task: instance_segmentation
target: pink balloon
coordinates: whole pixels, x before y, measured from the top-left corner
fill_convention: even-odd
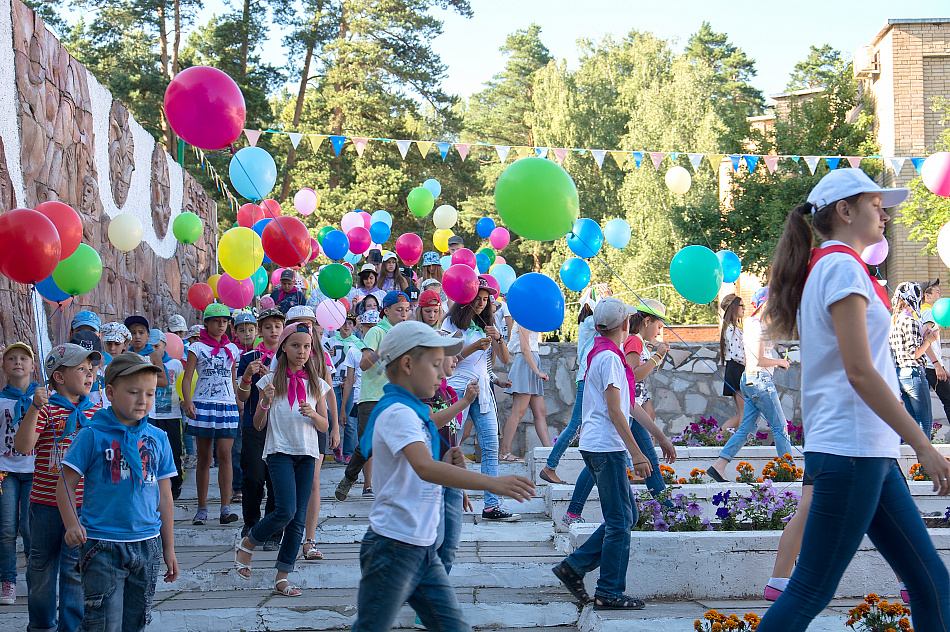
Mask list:
[[[352,211],[347,213],[342,217],[341,222],[342,232],[348,234],[354,228],[359,227],[363,227],[364,223],[362,217],[358,214]]]
[[[359,211],[358,214],[362,217],[363,221],[363,226],[368,230],[370,229],[372,221],[371,219],[371,215],[365,211]]]
[[[495,261],[493,265],[502,264],[506,264],[506,262],[505,258],[499,255],[496,255]]]
[[[221,276],[218,282],[217,290],[219,299],[227,306],[234,309],[240,309],[249,305],[254,297],[254,284],[251,278],[238,281],[234,279],[226,273]]]
[[[319,203],[319,199],[315,191],[310,188],[302,188],[294,195],[293,202],[296,210],[302,215],[306,216],[312,214],[316,209]]]
[[[465,264],[453,264],[444,273],[442,281],[442,287],[448,298],[458,303],[469,303],[478,295],[478,276],[474,269]]]
[[[317,306],[315,312],[318,323],[327,330],[335,330],[340,328],[346,320],[346,308],[340,301],[331,299],[326,299]]]
[[[352,229],[346,234],[349,241],[349,249],[352,253],[361,255],[365,253],[369,247],[372,241],[369,231],[361,225]]]
[[[168,86],[164,96],[164,108],[170,126],[185,142],[201,149],[215,151],[229,146],[239,138],[244,128],[246,111],[243,94],[232,78],[222,71],[208,66],[193,66],[178,73]]]
[[[413,233],[405,233],[396,240],[395,251],[405,264],[411,266],[417,263],[421,257],[423,252],[423,243],[421,238],[417,235]]]
[[[278,287],[280,284],[280,276],[284,269],[285,268],[277,268],[272,274],[270,279],[271,283],[274,287]]]
[[[173,358],[179,360],[183,360],[184,350],[183,340],[176,334],[170,332],[166,332],[166,352]]]
[[[510,243],[510,235],[507,229],[503,227],[496,227],[491,233],[489,239],[492,247],[497,250],[503,249]]]
[[[498,282],[492,275],[488,274],[480,274],[479,278],[485,279],[489,286],[495,290],[500,293],[500,286]]]
[[[950,197],[950,152],[937,152],[928,157],[924,162],[921,169],[921,178],[926,187],[933,193],[939,196],[946,197]]]
[[[868,246],[862,253],[862,259],[866,264],[876,266],[883,262],[889,254],[889,244],[887,239],[883,239],[879,242]]]
[[[311,253],[310,257],[307,262],[312,261],[318,257],[321,253],[320,247],[318,242],[315,238],[311,238]]]
[[[470,250],[466,248],[461,248],[452,254],[451,261],[452,265],[460,264],[470,266],[473,270],[477,270],[477,266],[476,255]]]

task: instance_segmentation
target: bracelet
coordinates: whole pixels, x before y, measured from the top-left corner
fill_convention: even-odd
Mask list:
[[[246,392],[250,392],[251,389],[249,385],[247,388],[243,388],[243,386],[239,384],[238,389],[241,391]],[[242,384],[247,384],[248,386],[251,382],[243,382],[242,380]]]
[[[241,380],[243,384],[251,384],[252,382],[252,380],[246,380],[243,375],[241,379]]]
[[[259,408],[263,410],[269,410],[270,408],[270,406],[266,406],[266,407],[261,404],[259,404]]]
[[[639,462],[635,462],[633,465],[635,466],[640,464],[649,463],[649,461],[647,460],[646,460]]]
[[[655,366],[655,368],[658,368],[658,363],[655,357],[651,357],[650,360],[654,362]]]
[[[43,409],[39,406],[33,401],[31,401],[31,406],[35,407],[38,411],[39,412],[43,411],[41,410]]]

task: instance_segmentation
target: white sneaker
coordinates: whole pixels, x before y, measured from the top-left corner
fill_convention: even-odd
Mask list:
[[[12,605],[15,603],[16,595],[16,591],[15,584],[11,582],[2,582],[2,592],[0,592],[0,605]]]

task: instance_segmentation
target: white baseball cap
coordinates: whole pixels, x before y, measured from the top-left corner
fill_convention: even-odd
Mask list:
[[[599,328],[603,330],[612,330],[621,326],[626,318],[636,312],[637,308],[626,304],[622,301],[614,297],[606,297],[597,302],[593,311],[594,324]]]
[[[316,322],[316,316],[313,308],[305,305],[298,305],[290,308],[286,314],[288,323],[295,320],[305,319]]]
[[[862,170],[858,168],[843,168],[831,171],[822,178],[809,194],[807,200],[818,210],[845,198],[862,193],[879,193],[882,197],[882,207],[887,208],[897,206],[906,200],[909,195],[909,188],[883,188],[876,183]]]
[[[378,349],[377,354],[382,365],[386,366],[400,357],[415,347],[443,347],[446,354],[455,355],[461,351],[465,340],[443,336],[430,326],[418,321],[404,321],[392,327],[385,335]]]

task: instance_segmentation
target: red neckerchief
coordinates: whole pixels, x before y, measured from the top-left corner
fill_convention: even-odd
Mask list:
[[[306,386],[307,376],[306,371],[302,369],[295,372],[287,368],[288,386],[288,399],[291,409],[293,409],[295,402],[303,403],[306,402]]]
[[[216,340],[209,335],[206,329],[202,329],[199,335],[199,341],[204,344],[212,348],[211,356],[217,355],[222,349],[233,363],[234,358],[232,353],[228,346],[230,342],[229,338],[225,335],[223,335],[220,341]]]
[[[591,363],[596,355],[602,352],[606,351],[615,353],[620,359],[624,367],[631,395],[635,393],[636,385],[636,380],[632,369],[627,362],[623,353],[612,340],[604,336],[595,336],[594,341],[594,345],[587,358],[588,365],[587,372],[589,372]],[[585,372],[585,382],[587,376]]]
[[[258,346],[253,349],[261,353],[260,358],[263,364],[269,365],[275,354],[277,350],[269,350],[265,348],[262,341]]]
[[[816,248],[812,250],[811,258],[808,269],[808,274],[810,274],[819,259],[827,255],[834,253],[841,253],[848,254],[855,258],[866,272],[871,280],[877,294],[884,304],[886,308],[890,311],[890,302],[886,290],[871,273],[864,261],[860,257],[856,251],[847,245],[834,245],[821,248]]]

